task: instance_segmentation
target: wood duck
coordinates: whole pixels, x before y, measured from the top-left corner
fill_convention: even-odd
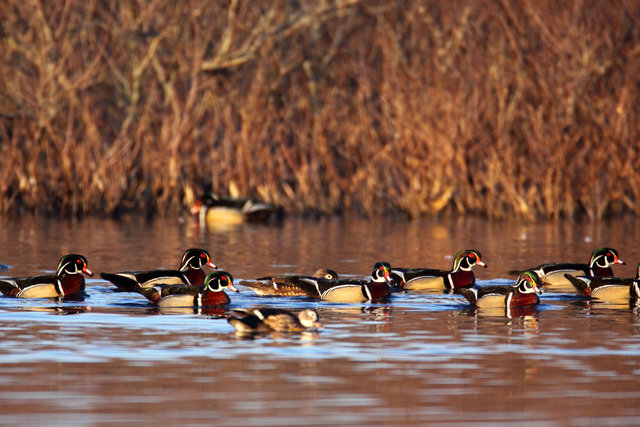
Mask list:
[[[281,220],[284,214],[282,207],[272,204],[248,198],[221,197],[210,193],[196,200],[190,211],[192,215],[196,216],[201,225],[238,224],[246,222],[256,223],[262,222],[277,221]]]
[[[337,280],[338,276],[335,271],[328,269],[319,269],[312,276],[290,275],[278,277],[265,277],[256,279],[252,281],[243,281],[238,284],[251,288],[257,294],[261,296],[266,295],[297,296],[318,297],[318,288],[317,279],[333,280]]]
[[[172,284],[158,284],[151,287],[139,288],[139,292],[154,304],[160,307],[207,307],[224,305],[229,303],[231,298],[222,290],[226,287],[233,291],[238,292],[233,283],[233,277],[225,271],[218,270],[209,274],[205,280],[204,288],[197,287],[186,284],[170,285]]]
[[[545,289],[561,292],[574,292],[575,288],[569,280],[565,278],[565,273],[574,276],[613,277],[613,271],[610,267],[615,264],[625,264],[619,257],[616,249],[604,247],[594,250],[588,264],[578,263],[559,263],[545,264],[529,269],[538,275]],[[510,273],[517,273],[517,271],[513,271]]]
[[[587,297],[604,301],[620,300],[640,297],[640,262],[636,268],[636,278],[597,277],[587,276],[573,276],[569,274],[565,274],[565,278],[571,282],[580,295]]]
[[[317,295],[323,300],[333,302],[357,303],[369,301],[377,301],[390,296],[392,281],[390,274],[391,268],[388,262],[379,262],[374,265],[373,271],[369,279],[345,279],[331,280],[319,279],[316,283]]]
[[[514,285],[483,286],[472,288],[462,288],[457,291],[462,295],[473,305],[479,308],[514,307],[539,304],[539,299],[538,294],[542,293],[539,287],[540,282],[538,277],[533,271],[524,271],[519,277]]]
[[[316,311],[309,309],[302,310],[296,315],[285,309],[273,308],[256,308],[254,309],[240,309],[227,312],[228,318],[228,322],[235,328],[238,333],[281,332],[312,331],[319,330],[322,326],[319,322],[319,317]]]
[[[268,277],[261,285],[256,285],[256,282],[242,283],[258,292],[265,292],[277,287],[284,290],[276,295],[305,296],[333,302],[344,302],[355,303],[380,300],[390,295],[390,287],[391,281],[389,264],[385,262],[380,262],[375,264],[371,279],[337,279],[337,274],[331,270],[319,270],[315,275],[324,276],[335,276],[336,279],[314,276],[297,276],[298,280],[290,281],[283,285],[269,281]]]
[[[475,284],[475,277],[473,273],[472,268],[477,265],[487,268],[487,266],[481,259],[481,255],[479,251],[475,250],[464,250],[457,253],[454,259],[452,269],[448,271],[424,268],[395,268],[391,270],[391,275],[394,280],[394,285],[400,288],[410,290],[451,290],[465,287],[469,287]]]
[[[92,278],[93,274],[88,268],[87,260],[84,256],[76,254],[67,254],[61,258],[56,269],[56,274],[44,275],[39,275],[22,278],[11,278],[0,280],[0,290],[4,295],[9,296],[23,298],[47,298],[64,297],[74,295],[83,292],[85,288],[85,280],[81,273],[83,273]]]
[[[187,249],[182,257],[179,270],[169,270],[163,269],[143,271],[127,271],[115,273],[101,273],[102,278],[112,283],[119,289],[123,291],[134,292],[140,287],[144,288],[153,286],[157,284],[187,284],[200,287],[204,285],[205,275],[201,267],[206,266],[216,269],[216,265],[212,263],[209,253],[203,249]]]

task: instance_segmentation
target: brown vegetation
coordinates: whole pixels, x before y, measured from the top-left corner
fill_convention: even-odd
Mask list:
[[[584,212],[594,219],[622,211],[640,212],[640,2],[634,0],[520,1],[399,1],[329,0],[212,2],[201,0],[61,1],[3,0],[0,13],[0,211],[77,214],[139,210],[166,214],[183,209],[205,186],[223,194],[231,190],[282,204],[288,211],[355,212],[371,215],[400,211],[411,217],[447,212],[485,214],[489,216],[556,217]]]

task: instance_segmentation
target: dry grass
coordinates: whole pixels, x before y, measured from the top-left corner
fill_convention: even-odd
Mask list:
[[[5,0],[0,5],[0,208],[5,213],[28,211],[51,214],[117,213],[134,210],[165,214],[180,211],[206,186],[222,194],[232,190],[280,203],[290,211],[351,212],[373,215],[400,211],[411,217],[456,212],[500,217],[514,214],[526,218],[571,216],[582,212],[595,219],[622,212],[640,213],[640,2],[628,0],[602,1],[403,1],[325,0],[228,2],[151,0],[113,2],[74,0],[61,1]]]

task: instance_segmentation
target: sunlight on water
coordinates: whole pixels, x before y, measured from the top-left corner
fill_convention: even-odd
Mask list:
[[[325,328],[313,333],[237,336],[224,317],[196,309],[158,309],[139,294],[119,292],[97,275],[87,281],[87,296],[76,301],[0,298],[0,401],[0,423],[99,422],[207,422],[212,418],[224,425],[377,424],[396,425],[457,422],[556,422],[578,424],[599,421],[640,424],[637,400],[640,396],[640,325],[637,306],[589,303],[571,294],[544,293],[539,307],[512,315],[507,310],[472,309],[460,295],[443,293],[395,292],[388,303],[334,304],[297,297],[258,297],[246,287],[232,296],[231,308],[270,306],[292,309],[315,308]],[[215,234],[186,223],[120,223],[92,220],[72,224],[76,232],[70,234],[68,224],[24,221],[2,227],[2,240],[22,242],[18,250],[3,253],[0,261],[12,267],[4,275],[34,274],[52,270],[62,252],[84,252],[94,272],[165,267],[174,268],[185,247],[206,247],[216,263],[234,274],[236,282],[270,274],[309,273],[327,265],[345,276],[366,277],[375,261],[388,260],[392,265],[449,268],[453,254],[464,247],[479,247],[489,267],[476,272],[481,286],[514,283],[506,271],[555,259],[583,260],[596,245],[615,245],[628,264],[619,268],[620,276],[631,276],[640,252],[632,243],[638,240],[636,222],[615,225],[500,225],[462,221],[442,224],[327,220],[318,222],[291,219],[280,227],[250,226]],[[404,244],[391,246],[374,238],[381,228]],[[528,245],[504,240],[504,235],[524,235]],[[438,238],[432,238],[432,227],[439,227]]]

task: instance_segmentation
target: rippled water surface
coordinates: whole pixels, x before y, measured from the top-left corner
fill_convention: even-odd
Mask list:
[[[244,425],[411,425],[460,423],[533,423],[545,425],[640,425],[640,324],[636,304],[609,305],[582,301],[571,294],[543,294],[540,307],[516,313],[472,311],[460,296],[445,294],[396,293],[388,303],[355,305],[318,302],[296,297],[258,297],[245,287],[232,296],[232,308],[265,305],[297,309],[309,306],[318,310],[325,328],[320,333],[263,335],[249,339],[238,338],[223,317],[190,309],[167,312],[150,306],[141,295],[117,292],[97,274],[87,284],[88,297],[80,301],[25,300],[0,297],[0,424],[51,424],[146,423]],[[281,226],[242,226],[231,229],[204,230],[187,220],[166,219],[149,222],[134,218],[120,222],[92,219],[77,222],[34,220],[0,220],[0,261],[13,267],[0,274],[16,276],[52,272],[62,254],[72,252],[85,254],[94,273],[163,267],[176,268],[184,248],[201,246],[211,252],[214,262],[234,275],[236,282],[265,275],[289,273],[309,274],[321,267],[331,267],[343,276],[367,276],[376,261],[387,260],[392,266],[449,268],[456,251],[467,248],[479,248],[489,268],[475,270],[480,283],[512,283],[507,271],[553,261],[586,262],[594,247],[615,246],[627,264],[616,268],[617,275],[631,278],[640,255],[640,222],[633,219],[596,223],[519,224],[469,219],[413,222],[382,220],[328,219],[317,221],[287,218]]]

